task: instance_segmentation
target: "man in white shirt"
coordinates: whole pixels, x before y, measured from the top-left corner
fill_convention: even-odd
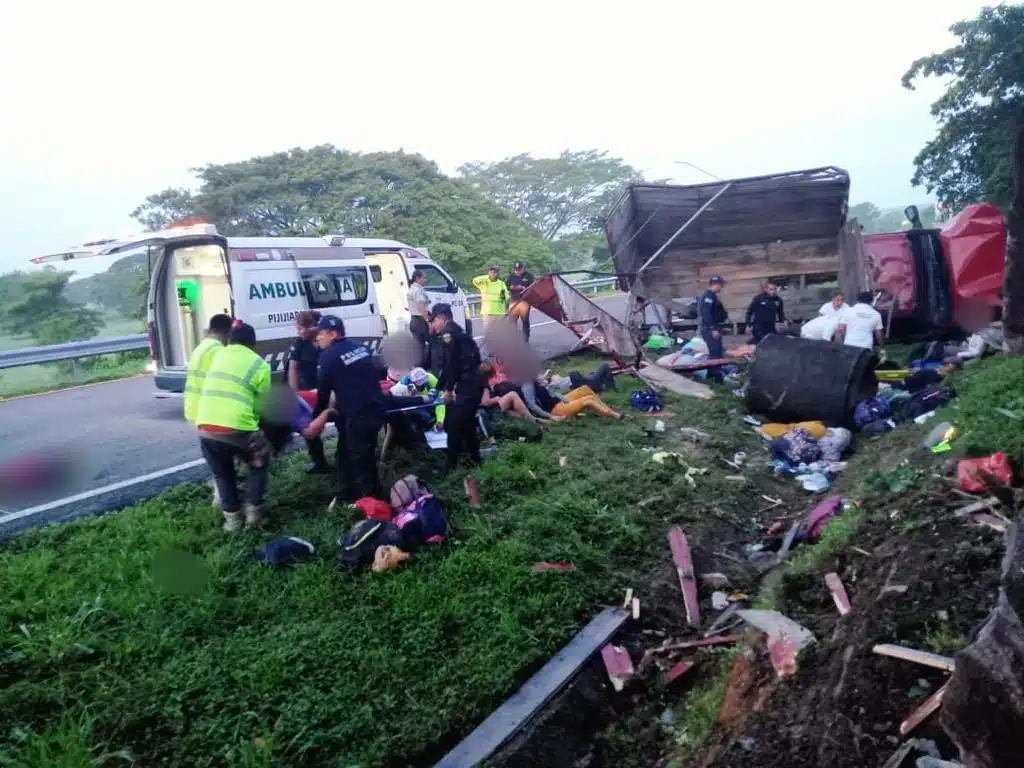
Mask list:
[[[870,349],[876,344],[880,346],[883,344],[883,320],[879,312],[871,305],[872,295],[869,290],[858,294],[858,303],[841,314],[835,338],[847,345]]]
[[[424,286],[426,282],[426,276],[421,270],[414,270],[407,295],[408,309],[410,316],[409,330],[418,342],[420,351],[420,355],[415,364],[416,367],[426,367],[429,356],[427,352],[430,336],[428,317],[428,298]]]
[[[802,326],[800,332],[801,338],[830,342],[835,334],[840,318],[838,314],[831,316],[820,316],[809,321]]]
[[[849,309],[849,305],[846,304],[842,293],[837,293],[832,300],[823,304],[819,310],[819,316],[834,317],[839,315]]]

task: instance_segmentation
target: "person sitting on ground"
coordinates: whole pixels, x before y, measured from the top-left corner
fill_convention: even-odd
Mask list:
[[[544,372],[539,380],[549,388],[558,391],[567,391],[585,386],[590,387],[596,394],[609,390],[617,390],[614,374],[611,367],[608,363],[602,363],[594,373],[586,377],[578,371],[571,371],[566,377],[554,376],[550,370]]]
[[[854,346],[870,350],[876,345],[883,346],[883,330],[884,326],[881,314],[872,305],[873,297],[871,291],[864,291],[858,294],[858,303],[841,314],[835,336],[836,340],[849,346]]]
[[[620,419],[624,416],[609,406],[588,386],[581,386],[570,391],[564,396],[555,396],[559,400],[550,410],[552,416],[563,419],[573,417],[584,411],[592,412],[602,416],[616,419]],[[539,392],[543,387],[538,387]]]
[[[491,388],[489,380],[494,368],[489,362],[483,362],[480,367],[481,376],[484,380],[483,394],[481,400],[481,406],[485,408],[498,408],[502,414],[506,414],[514,418],[520,418],[535,423],[540,423],[545,420],[534,415],[526,405],[519,393],[512,389],[506,391],[502,394],[496,394]]]

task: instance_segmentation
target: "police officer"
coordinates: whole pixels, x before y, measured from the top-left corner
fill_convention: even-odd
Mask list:
[[[718,326],[727,320],[728,316],[719,296],[726,282],[723,277],[716,275],[711,277],[708,288],[701,297],[698,303],[698,320],[699,332],[706,344],[711,358],[716,359],[724,357],[724,344]],[[711,369],[709,375],[719,381],[723,378],[719,369]]]
[[[236,532],[242,527],[243,519],[236,481],[235,459],[240,458],[248,465],[244,519],[245,525],[259,525],[262,521],[260,509],[267,484],[270,447],[259,426],[261,406],[270,389],[271,375],[269,364],[253,350],[256,340],[255,330],[248,324],[236,323],[230,333],[227,346],[216,353],[206,373],[194,420],[199,429],[202,454],[214,478],[223,512],[225,532]]]
[[[777,294],[777,287],[772,281],[766,281],[763,287],[763,291],[755,296],[748,308],[746,315],[746,325],[752,329],[753,342],[757,344],[766,336],[776,331],[776,322],[783,323],[785,319],[783,301]]]
[[[516,262],[506,283],[511,297],[510,311],[520,309],[522,313],[521,318],[523,338],[529,344],[531,328],[530,323],[530,307],[519,307],[523,294],[534,282],[534,276],[526,268],[524,262]]]
[[[345,328],[341,319],[332,315],[323,315],[316,325],[316,340],[321,351],[317,396],[314,418],[328,408],[332,392],[335,397],[336,422],[338,437],[336,454],[341,496],[351,501],[367,496],[383,499],[376,458],[377,439],[384,422],[384,405],[379,372],[369,349],[359,342],[345,338]]]
[[[477,344],[453,319],[451,307],[445,303],[434,304],[430,314],[430,332],[440,337],[442,350],[442,366],[437,385],[438,391],[443,392],[447,405],[444,421],[447,438],[447,471],[453,471],[457,466],[462,453],[468,453],[472,465],[477,467],[481,462],[476,422],[476,415],[480,405],[484,388],[483,375],[480,371],[481,358]]]
[[[287,381],[290,388],[297,392],[315,390],[318,385],[319,360],[321,352],[315,341],[316,332],[315,327],[321,316],[319,312],[314,310],[305,310],[296,314],[295,321],[297,336],[290,349],[288,358]],[[325,471],[329,469],[322,440],[317,437],[305,439],[312,463],[306,471],[312,473]]]

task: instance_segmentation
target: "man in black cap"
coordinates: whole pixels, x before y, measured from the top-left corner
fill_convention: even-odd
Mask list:
[[[510,312],[516,312],[518,308],[521,315],[523,338],[528,344],[530,337],[530,307],[517,307],[525,290],[534,283],[534,276],[526,268],[524,262],[515,262],[512,273],[507,280],[507,286],[511,297]]]
[[[776,322],[785,323],[783,300],[778,296],[777,286],[769,279],[764,283],[763,291],[755,296],[748,308],[746,316],[746,324],[751,330],[754,344],[758,344],[765,336],[776,332]]]
[[[443,393],[447,404],[444,422],[447,438],[447,472],[456,468],[463,452],[468,453],[471,464],[475,466],[480,464],[479,439],[476,429],[476,413],[480,406],[484,385],[480,370],[481,359],[479,350],[473,338],[454,322],[450,305],[441,303],[433,305],[430,315],[430,328],[432,333],[440,337],[443,352],[441,373],[438,378],[437,389]]]
[[[321,350],[316,406],[313,413],[314,419],[329,407],[332,392],[335,397],[336,424],[338,435],[336,454],[340,486],[339,494],[350,501],[366,496],[383,498],[376,460],[377,439],[384,422],[384,401],[379,382],[380,376],[369,349],[359,342],[345,338],[345,328],[341,319],[332,315],[323,315],[316,326],[316,341]]]
[[[724,343],[718,326],[727,321],[728,315],[719,297],[726,281],[723,277],[716,275],[711,277],[708,288],[698,302],[698,321],[699,333],[707,345],[710,358],[719,359],[724,357]],[[708,375],[720,381],[723,377],[719,369],[711,369]]]

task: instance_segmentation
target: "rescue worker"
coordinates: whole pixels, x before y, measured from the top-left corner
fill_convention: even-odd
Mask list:
[[[353,502],[365,496],[381,499],[383,492],[379,478],[376,455],[378,435],[384,423],[384,396],[379,382],[381,377],[370,350],[363,344],[346,338],[343,321],[334,315],[323,315],[317,324],[317,343],[321,350],[316,406],[313,415],[315,419],[328,408],[333,392],[338,438],[336,453],[340,498]]]
[[[317,389],[319,359],[321,353],[315,342],[315,327],[321,316],[319,312],[314,310],[306,310],[297,313],[295,319],[297,337],[290,348],[288,361],[287,380],[289,387],[296,392],[304,392]],[[307,448],[313,463],[307,469],[308,473],[321,472],[329,470],[323,443],[319,437],[306,438]]]
[[[414,270],[407,296],[407,305],[410,316],[409,330],[418,343],[420,353],[414,367],[429,367],[428,352],[430,338],[428,318],[429,314],[428,299],[425,289],[426,275],[420,270]]]
[[[785,323],[785,318],[783,300],[777,295],[777,287],[772,281],[765,281],[763,291],[755,296],[748,308],[746,315],[746,324],[751,330],[753,338],[753,343],[757,344],[766,336],[776,332],[776,323]]]
[[[237,485],[235,459],[240,457],[248,466],[244,510],[244,525],[257,526],[263,521],[260,509],[266,490],[270,447],[259,426],[262,401],[270,390],[271,374],[269,364],[253,350],[256,340],[255,330],[249,324],[237,323],[231,329],[227,345],[214,356],[206,375],[196,414],[196,423],[199,428],[202,454],[213,475],[223,513],[225,532],[234,533],[242,528],[243,518]]]
[[[481,312],[485,333],[493,321],[502,318],[506,314],[509,291],[504,281],[500,280],[500,268],[496,265],[492,265],[489,269],[487,274],[473,278],[473,283],[479,292],[481,303]]]
[[[523,339],[529,344],[531,330],[530,321],[530,306],[516,307],[521,301],[523,293],[534,281],[534,276],[526,268],[524,262],[516,262],[511,275],[508,279],[507,285],[511,298],[510,311],[515,312],[518,308],[522,326]]]
[[[479,349],[473,338],[454,322],[451,307],[446,302],[433,305],[430,316],[430,328],[432,333],[440,337],[443,352],[442,367],[437,383],[438,392],[444,392],[444,401],[447,405],[443,424],[447,435],[447,454],[446,471],[450,472],[456,469],[462,453],[468,454],[471,464],[476,467],[481,463],[479,437],[477,433],[476,418],[486,383],[481,367],[481,359]]]
[[[716,275],[710,278],[708,290],[703,293],[698,303],[698,321],[699,333],[707,345],[710,358],[719,359],[724,357],[724,343],[718,326],[727,321],[728,316],[719,296],[726,281],[723,277]],[[720,369],[710,369],[709,376],[720,381],[724,378]]]
[[[210,319],[204,340],[194,348],[187,362],[187,374],[184,395],[184,414],[186,421],[194,424],[205,377],[216,352],[222,349],[227,342],[232,326],[232,318],[225,314],[215,314]]]

